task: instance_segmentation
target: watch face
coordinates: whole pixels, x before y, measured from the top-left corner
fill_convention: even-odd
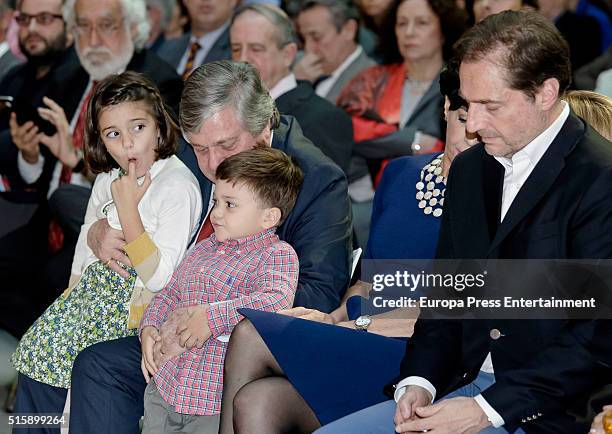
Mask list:
[[[368,326],[371,322],[371,320],[369,317],[365,316],[359,316],[355,321],[355,325],[358,327],[364,327]]]

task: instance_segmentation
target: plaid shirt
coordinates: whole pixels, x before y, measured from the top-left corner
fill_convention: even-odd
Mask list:
[[[218,242],[213,235],[194,247],[180,264],[166,287],[155,296],[142,318],[140,331],[147,326],[153,326],[159,329],[173,310],[192,305],[210,303],[208,322],[212,335],[201,349],[195,347],[166,362],[153,377],[161,395],[179,414],[212,415],[220,412],[223,383],[223,365],[227,344],[215,338],[230,333],[241,318],[236,309],[246,307],[269,311],[291,308],[297,286],[299,271],[298,257],[292,247],[279,239],[272,229],[243,239]]]

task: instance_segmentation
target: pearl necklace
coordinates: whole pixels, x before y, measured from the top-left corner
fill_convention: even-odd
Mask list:
[[[416,197],[418,202],[418,207],[423,210],[424,214],[428,215],[432,214],[435,218],[442,216],[446,183],[446,179],[442,174],[442,160],[443,154],[441,154],[432,161],[421,169],[420,180],[416,185],[417,192]]]

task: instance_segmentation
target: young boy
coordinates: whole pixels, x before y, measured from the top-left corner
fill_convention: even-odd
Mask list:
[[[209,215],[215,233],[195,246],[185,257],[173,275],[169,284],[154,298],[143,316],[140,327],[143,373],[148,383],[144,399],[145,412],[143,433],[182,432],[217,433],[221,401],[224,357],[227,345],[224,336],[229,334],[241,318],[236,309],[244,307],[273,311],[291,307],[297,286],[299,270],[298,258],[292,247],[278,238],[275,231],[293,208],[303,180],[303,174],[297,165],[280,150],[260,147],[227,158],[217,169],[214,196],[214,206]],[[164,335],[175,333],[180,344],[161,345],[160,329]]]

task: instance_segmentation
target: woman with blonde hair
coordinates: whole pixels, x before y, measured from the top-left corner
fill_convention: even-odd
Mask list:
[[[564,98],[569,104],[571,108],[575,113],[589,124],[600,134],[608,140],[612,140],[612,99],[604,95],[595,92],[582,90],[575,90],[567,93]]]

